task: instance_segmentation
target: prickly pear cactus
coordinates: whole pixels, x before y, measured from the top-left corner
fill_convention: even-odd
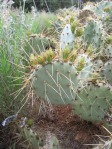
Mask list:
[[[112,2],[110,1],[102,1],[98,3],[97,2],[96,6],[93,7],[93,11],[94,11],[96,15],[103,17],[104,12],[108,11],[110,7],[111,9],[112,5]]]
[[[101,78],[102,76],[104,80],[105,79],[108,83],[112,85],[112,61],[109,61],[105,63],[104,66],[101,71]]]
[[[81,81],[82,81],[86,80],[87,82],[87,80],[90,76],[92,72],[93,68],[92,69],[93,65],[93,64],[90,58],[87,54],[81,54],[77,56],[76,63],[76,68],[79,73],[79,77]]]
[[[94,20],[95,19],[95,15],[93,11],[90,9],[90,10],[86,8],[84,10],[83,8],[79,14],[78,18],[80,21],[81,22],[79,23],[86,24],[88,19],[90,18]]]
[[[66,24],[66,25],[63,30],[61,34],[60,44],[60,48],[62,51],[65,47],[69,47],[70,50],[72,50],[74,46],[74,35],[71,30],[71,25],[70,24]]]
[[[76,37],[79,37],[83,35],[84,29],[81,27],[77,27],[76,31],[75,32]]]
[[[95,72],[99,72],[103,66],[103,61],[99,59],[98,59],[94,61],[93,64],[93,69]]]
[[[74,62],[76,59],[77,55],[77,51],[76,50],[72,50],[72,51],[68,48],[66,46],[65,50],[64,48],[62,52],[61,50],[62,60],[65,62],[69,61],[74,63]]]
[[[29,56],[30,64],[30,65],[35,67],[37,64],[40,65],[38,64],[43,65],[46,63],[50,63],[51,62],[54,57],[55,59],[55,53],[50,47],[50,49],[44,52],[43,52],[39,55],[38,55],[31,53],[30,58]]]
[[[37,134],[35,132],[34,133],[32,129],[29,129],[25,127],[25,128],[20,129],[21,133],[23,137],[23,139],[27,140],[28,142],[25,143],[30,145],[29,146],[29,147],[35,149],[40,149],[40,143],[41,145],[40,140]],[[25,144],[25,146],[26,146],[26,145]]]
[[[53,104],[67,104],[71,103],[72,100],[74,100],[74,98],[76,95],[76,91],[79,84],[79,83],[78,79],[77,74],[78,76],[77,71],[73,65],[71,63],[67,62],[65,63],[57,61],[55,61],[49,64],[44,65],[43,67],[41,66],[36,70],[34,72],[31,77],[31,82],[32,86],[34,89],[36,94],[43,99],[48,101],[49,102]]]
[[[101,2],[94,5],[90,4],[91,10],[87,8],[81,11],[76,17],[69,17],[69,21],[66,24],[61,34],[60,47],[61,48],[54,52],[52,50],[44,51],[36,56],[32,54],[31,60],[35,62],[33,63],[34,67],[33,72],[30,76],[31,85],[37,95],[37,96],[51,104],[63,105],[64,104],[70,104],[73,106],[73,110],[74,114],[80,116],[83,120],[90,121],[96,123],[103,123],[107,127],[111,127],[111,118],[112,112],[110,112],[112,107],[112,87],[111,89],[112,81],[112,74],[111,76],[112,68],[112,36],[109,28],[110,28],[112,23],[110,18],[111,14],[110,6],[106,3]],[[96,10],[98,6],[100,14],[97,16]],[[106,26],[107,19],[109,21],[109,26]],[[87,14],[84,18],[83,13]],[[103,18],[105,14],[106,18]],[[82,20],[80,19],[83,15]],[[107,18],[107,16],[109,17],[109,20]],[[103,15],[101,13],[103,11]],[[56,46],[59,47],[59,45]]]
[[[102,50],[101,54],[101,58],[103,61],[107,61],[111,59],[112,57],[112,45],[110,43],[107,47]]]
[[[85,44],[86,42],[88,46],[89,45],[92,44],[94,48],[98,49],[104,46],[103,43],[103,39],[104,33],[101,22],[95,21],[92,21],[88,22],[85,28],[83,36]]]
[[[50,38],[43,35],[37,34],[33,34],[35,35],[30,35],[30,36],[29,40],[25,42],[25,48],[26,50],[31,52],[32,51],[38,54],[39,54],[44,51],[50,48],[50,47],[54,49],[55,48],[55,44],[54,40],[51,40]]]
[[[78,90],[77,95],[75,99],[73,109],[74,113],[78,115],[83,119],[88,121],[97,122],[102,122],[106,123],[105,118],[106,115],[110,108],[112,104],[112,90],[110,86],[104,82],[100,83],[96,83],[94,84],[90,82],[89,82],[82,88]]]
[[[112,33],[112,22],[111,24],[112,20],[112,2],[110,1],[102,1],[98,3],[95,4],[97,5],[93,5],[92,3],[88,5],[85,6],[83,11],[86,10],[84,11],[89,11],[93,12],[94,16],[91,16],[95,19],[101,20],[105,30],[106,30],[109,34],[111,30]],[[87,22],[87,19],[86,20]]]
[[[104,27],[108,34],[112,33],[112,5],[110,8],[110,12],[107,12],[103,20]],[[108,27],[107,28],[107,26],[108,26]]]

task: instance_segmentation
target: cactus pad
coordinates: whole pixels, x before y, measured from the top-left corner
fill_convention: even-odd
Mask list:
[[[97,4],[93,9],[93,10],[97,16],[102,16],[103,18],[103,12],[104,14],[105,10],[107,10],[108,7],[112,7],[112,2],[110,1],[100,1],[102,2],[98,3]]]
[[[91,61],[91,60],[88,55],[84,54],[80,54],[77,58],[76,60],[77,64],[76,63],[76,68],[79,73],[79,77],[81,80],[85,80],[89,77],[92,72],[92,65],[93,65]]]
[[[97,60],[95,60],[93,66],[94,71],[99,72],[103,66],[103,61],[99,59]]]
[[[84,32],[83,37],[84,35],[84,42],[88,43],[86,44],[88,45],[92,44],[94,48],[98,48],[97,49],[101,47],[102,45],[103,47],[103,41],[102,43],[103,37],[103,33],[104,35],[102,25],[100,22],[90,21],[86,26]]]
[[[82,88],[84,89],[79,90],[74,102],[74,113],[78,115],[83,119],[88,121],[97,122],[103,122],[106,114],[111,106],[112,104],[112,92],[110,86],[104,83],[99,83],[95,84],[91,83],[89,83]]]
[[[60,49],[64,50],[63,49],[66,47],[70,47],[68,48],[72,50],[74,46],[74,35],[71,30],[71,25],[70,24],[66,24],[66,25],[63,30],[61,34],[61,38],[60,41],[61,39],[60,44]]]
[[[106,47],[108,48],[106,48],[102,51],[101,56],[103,59],[107,61],[108,60],[112,58],[112,45],[111,44]]]
[[[101,71],[101,76],[107,80],[109,84],[111,84],[112,86],[112,61],[109,61],[105,63],[104,66]]]
[[[25,45],[28,52],[28,50],[31,51],[35,51],[35,53],[39,54],[47,49],[51,48],[50,47],[54,49],[55,48],[55,44],[54,40],[51,40],[50,38],[43,35],[38,34],[40,35],[36,34],[34,36],[32,35],[30,36],[29,41],[28,40],[25,44],[27,45]]]
[[[71,103],[71,101],[75,99],[76,91],[79,84],[78,78],[77,76],[77,72],[75,68],[71,63],[67,62],[66,63],[60,62],[55,61],[50,64],[46,64],[46,65],[42,67],[41,65],[38,69],[39,70],[35,70],[31,76],[32,87],[33,87],[37,95],[43,99],[44,99],[53,104],[67,104]]]

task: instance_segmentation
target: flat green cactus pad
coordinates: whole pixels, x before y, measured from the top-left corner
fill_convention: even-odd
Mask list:
[[[98,3],[97,4],[94,8],[93,6],[93,10],[97,16],[102,16],[103,18],[103,14],[105,10],[105,8],[110,7],[112,7],[112,2],[110,1],[100,1],[102,2]]]
[[[94,71],[99,72],[100,70],[103,66],[103,61],[99,59],[97,60],[95,60],[93,64],[93,67]]]
[[[93,68],[93,64],[89,56],[85,54],[81,54],[77,56],[77,61],[76,68],[79,73],[79,77],[82,81],[86,80],[87,82],[87,80],[90,76],[92,73]]]
[[[92,44],[94,48],[98,48],[97,49],[101,47],[102,45],[103,47],[103,41],[102,43],[103,39],[103,33],[104,35],[102,25],[100,21],[99,22],[97,21],[90,21],[90,23],[89,21],[85,27],[85,29],[83,35],[84,42],[88,43],[86,44],[88,45]]]
[[[101,73],[100,73],[102,77],[106,79],[108,82],[108,83],[112,85],[112,61],[109,61],[105,63],[103,69],[102,67]]]
[[[97,122],[101,122],[105,121],[104,119],[106,114],[111,106],[112,104],[112,92],[110,86],[104,83],[99,83],[95,84],[91,83],[88,83],[81,89],[75,99],[73,109],[74,114],[76,114],[82,118],[83,119],[88,121]]]
[[[36,52],[36,54],[40,54],[40,53],[45,51],[45,50],[50,48],[50,47],[54,49],[55,47],[55,42],[48,37],[36,34],[35,33],[33,37],[33,34],[31,37],[30,35],[29,41],[25,42],[25,49],[28,49],[26,50],[31,52],[32,51]]]
[[[77,76],[77,72],[75,68],[72,64],[68,62],[64,63],[55,61],[56,62],[52,62],[52,64],[47,64],[44,66],[40,66],[39,69],[34,72],[31,77],[32,86],[34,89],[37,96],[42,98],[53,104],[67,104],[71,103],[71,101],[75,99],[76,93],[76,91],[79,85],[78,77]]]
[[[66,24],[66,25],[63,30],[61,34],[60,43],[60,49],[62,50],[67,47],[71,50],[73,49],[74,45],[74,37],[75,39],[74,35],[71,30],[71,25],[70,24]]]
[[[108,46],[104,51],[102,55],[104,54],[104,56],[107,60],[108,59],[112,58],[112,44]]]

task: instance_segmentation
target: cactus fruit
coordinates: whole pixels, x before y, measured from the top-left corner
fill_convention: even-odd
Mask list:
[[[78,115],[83,119],[88,121],[97,122],[102,122],[106,123],[105,118],[105,116],[112,104],[112,91],[110,86],[104,82],[100,82],[95,84],[91,83],[88,83],[82,88],[78,90],[78,94],[75,99],[74,104],[74,110],[73,108],[74,113]]]
[[[37,71],[36,69],[32,75],[31,80],[32,86],[34,89],[37,95],[43,99],[44,99],[53,104],[67,104],[71,103],[71,102],[74,98],[76,94],[77,86],[78,88],[79,83],[77,75],[77,72],[75,68],[72,64],[68,62],[65,63],[61,62],[55,61],[50,64],[46,64],[44,67],[40,66]]]
[[[60,45],[60,49],[62,50],[67,47],[71,50],[73,49],[74,45],[74,35],[71,30],[71,25],[70,24],[66,24],[66,25],[63,30],[61,34]]]

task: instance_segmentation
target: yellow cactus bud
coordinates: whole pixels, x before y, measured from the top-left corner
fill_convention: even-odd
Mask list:
[[[78,37],[82,36],[82,35],[84,31],[82,27],[78,27],[76,30],[76,35],[75,33],[76,37]]]
[[[78,51],[74,50],[69,54],[69,60],[74,63],[75,60],[77,56],[77,52]]]
[[[106,38],[105,42],[107,43],[105,44],[112,44],[112,35],[108,35]]]
[[[84,67],[85,63],[85,59],[82,57],[78,63],[77,67],[77,71],[81,71]]]
[[[74,20],[71,24],[71,29],[73,34],[74,33],[77,26],[78,26],[79,22],[78,20]]]
[[[32,53],[29,58],[30,64],[32,66],[37,65],[38,61],[37,60],[37,56],[36,56]]]
[[[68,61],[69,56],[70,52],[69,48],[67,47],[65,47],[62,52],[62,57],[64,62],[65,60],[65,62]]]
[[[94,50],[92,45],[90,44],[88,48],[87,49],[87,53],[88,55],[92,55],[93,51]]]
[[[50,49],[46,51],[45,55],[46,59],[46,61],[50,63],[52,60],[53,58],[54,60],[55,55],[54,51],[50,48]]]
[[[40,53],[42,54],[37,57],[38,63],[39,64],[44,65],[45,63],[45,59],[46,61],[44,53]]]
[[[104,12],[110,12],[111,10],[111,8],[109,7],[105,7],[104,10]]]

